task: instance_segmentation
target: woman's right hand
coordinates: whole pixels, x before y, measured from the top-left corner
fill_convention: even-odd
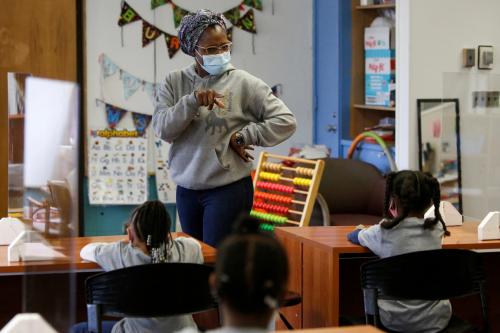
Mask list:
[[[213,90],[209,89],[207,90],[198,90],[194,92],[194,94],[199,106],[207,106],[209,110],[213,110],[214,104],[218,106],[220,108],[225,108],[224,104],[221,99],[225,96]]]

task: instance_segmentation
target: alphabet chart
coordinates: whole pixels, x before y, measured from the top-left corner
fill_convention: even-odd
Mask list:
[[[141,204],[147,200],[148,195],[147,172],[147,154],[148,142],[146,138],[138,136],[137,131],[107,129],[105,130],[91,130],[88,147],[89,183],[89,198],[90,204],[105,204],[122,205]]]

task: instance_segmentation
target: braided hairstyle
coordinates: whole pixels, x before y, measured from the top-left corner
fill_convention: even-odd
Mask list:
[[[156,200],[151,201],[146,201],[132,212],[130,220],[130,224],[139,240],[145,243],[148,251],[152,259],[152,263],[167,262],[169,255],[169,250],[172,239],[170,234],[171,220],[169,215],[165,208],[164,204]]]
[[[381,224],[382,228],[390,229],[396,226],[412,212],[425,212],[433,203],[434,207],[434,218],[427,218],[424,223],[424,229],[432,229],[440,221],[446,236],[450,235],[439,211],[440,201],[440,186],[438,181],[431,174],[418,171],[403,170],[405,171],[392,172],[387,175],[384,208],[384,220]],[[389,207],[391,198],[398,198],[400,211],[396,217],[389,216]]]
[[[218,250],[216,265],[216,284],[217,296],[223,301],[234,311],[240,313],[261,315],[277,308],[284,294],[288,277],[288,263],[285,251],[279,242],[269,234],[259,233],[259,220],[244,216],[238,221],[236,231],[224,241]]]

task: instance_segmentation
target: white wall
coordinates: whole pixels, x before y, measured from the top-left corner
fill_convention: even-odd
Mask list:
[[[262,12],[255,10],[257,33],[255,37],[255,55],[252,54],[252,35],[235,27],[233,34],[233,64],[261,78],[271,86],[278,83],[283,84],[283,94],[282,98],[298,119],[299,128],[293,137],[271,151],[287,154],[289,147],[295,143],[312,143],[313,122],[313,60],[312,1],[294,0],[263,0],[264,9]],[[103,127],[107,124],[102,107],[96,107],[95,98],[101,98],[112,104],[135,111],[153,114],[153,107],[145,92],[139,91],[128,100],[124,100],[120,81],[117,75],[100,83],[100,68],[97,60],[100,53],[105,53],[120,66],[132,74],[150,82],[162,80],[168,72],[189,65],[193,60],[179,51],[171,60],[168,57],[163,37],[158,38],[155,44],[141,48],[142,25],[139,21],[123,27],[124,46],[121,45],[121,30],[117,23],[120,12],[121,0],[87,0],[86,16],[87,110],[87,128]],[[149,0],[126,0],[146,21],[171,34],[176,34],[173,21],[171,5],[165,5],[151,11]],[[175,4],[192,11],[204,7],[219,11],[225,11],[239,4],[242,0],[176,0]],[[124,127],[133,128],[131,117],[127,116],[120,124]],[[155,47],[157,59],[154,68],[154,57]],[[274,3],[274,17],[272,13],[272,3]]]
[[[398,20],[398,29],[406,30],[409,38],[401,41],[403,47],[410,48],[406,59],[398,59],[399,65],[403,63],[406,68],[400,69],[404,75],[398,77],[398,82],[408,86],[409,94],[399,103],[409,107],[398,109],[398,119],[410,125],[406,131],[398,133],[398,137],[400,149],[409,150],[404,152],[405,158],[400,161],[400,166],[416,169],[418,165],[417,110],[416,100],[420,98],[440,98],[461,97],[461,113],[466,121],[462,121],[462,137],[470,130],[466,127],[481,117],[476,110],[472,109],[469,96],[472,90],[499,89],[488,83],[496,80],[488,79],[488,76],[500,74],[499,54],[500,50],[500,21],[498,17],[500,10],[500,0],[400,0],[398,5],[403,4],[402,8],[409,7],[409,11]],[[464,188],[479,189],[473,195],[476,199],[474,205],[470,205],[472,197],[464,197],[464,213],[482,218],[484,211],[490,208],[483,205],[479,207],[479,202],[492,188],[479,179],[486,177],[476,163],[470,163],[465,155],[462,163],[464,170]],[[462,48],[476,48],[480,45],[493,45],[495,49],[494,69],[490,71],[480,71],[475,67],[468,70],[461,67]],[[465,73],[468,78],[483,77],[467,84],[467,89],[460,92],[461,96],[448,96],[450,91],[459,91],[451,87],[445,86],[445,73]],[[453,84],[452,80],[448,80],[446,85]],[[500,209],[500,201],[495,209]]]

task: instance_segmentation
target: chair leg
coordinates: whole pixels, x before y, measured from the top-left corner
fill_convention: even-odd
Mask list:
[[[293,327],[281,312],[279,312],[279,314],[280,318],[287,328],[288,330],[292,330],[294,329]]]

